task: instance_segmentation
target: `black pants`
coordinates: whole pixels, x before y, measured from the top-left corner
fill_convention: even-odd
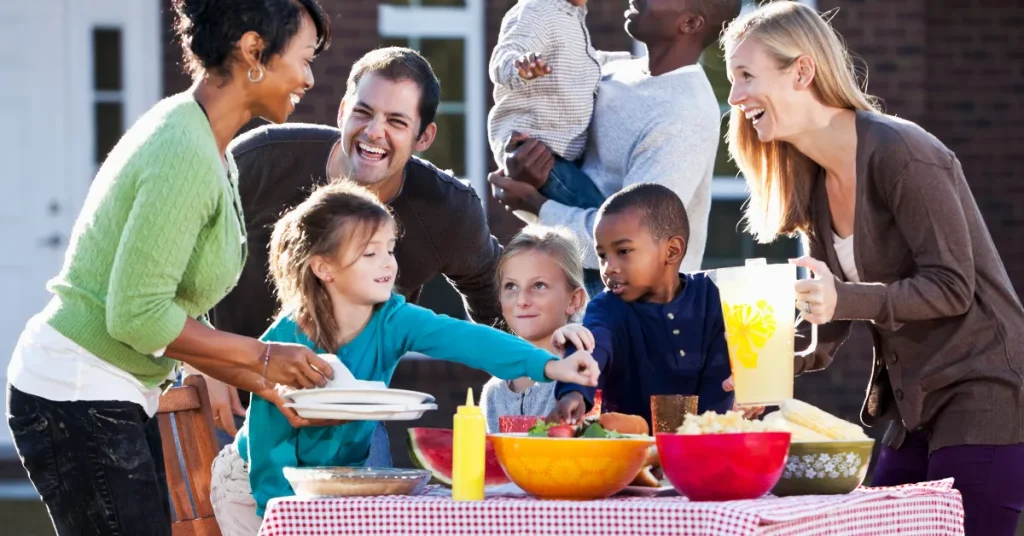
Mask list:
[[[11,386],[8,392],[8,422],[19,455],[32,483],[46,505],[58,536],[170,536],[171,518],[163,456],[157,419],[148,417],[138,404],[113,401],[90,401],[56,402],[21,392]]]

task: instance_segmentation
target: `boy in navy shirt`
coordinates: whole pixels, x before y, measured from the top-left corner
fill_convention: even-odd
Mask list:
[[[680,274],[679,269],[687,248],[689,222],[683,203],[673,191],[659,184],[641,183],[626,188],[608,198],[598,211],[594,233],[602,278],[607,288],[588,303],[582,325],[587,329],[567,327],[555,333],[555,342],[573,352],[573,342],[594,346],[592,354],[601,368],[602,411],[639,415],[651,423],[650,396],[666,394],[698,395],[698,412],[709,410],[722,413],[733,408],[733,394],[723,390],[723,383],[731,374],[719,291],[706,274]],[[559,382],[555,388],[556,406],[548,420],[577,423],[592,406],[596,388]]]

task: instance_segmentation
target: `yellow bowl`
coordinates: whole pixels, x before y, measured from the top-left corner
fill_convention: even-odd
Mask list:
[[[488,434],[500,464],[512,482],[528,493],[542,499],[587,500],[606,498],[620,491],[632,482],[642,467],[654,438],[646,436],[634,436],[622,438],[563,438],[529,437],[525,433]]]

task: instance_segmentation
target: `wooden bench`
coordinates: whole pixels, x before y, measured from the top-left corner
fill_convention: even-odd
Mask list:
[[[219,451],[206,383],[202,376],[187,376],[183,386],[171,388],[161,396],[157,415],[160,431],[173,515],[172,536],[221,536],[210,498],[211,472],[213,461]],[[175,439],[175,430],[177,436],[185,471],[183,475]]]

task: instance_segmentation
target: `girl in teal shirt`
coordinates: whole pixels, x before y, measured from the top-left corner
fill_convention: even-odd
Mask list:
[[[527,376],[537,381],[572,381],[594,386],[597,382],[597,366],[588,352],[579,352],[561,360],[523,340],[490,327],[457,320],[408,303],[393,288],[398,269],[393,256],[397,226],[386,206],[365,189],[349,184],[332,184],[315,191],[306,201],[282,217],[273,230],[270,256],[271,272],[284,313],[262,337],[267,341],[298,343],[320,352],[335,353],[357,379],[389,382],[403,353],[417,352],[479,368],[499,378],[510,379]],[[294,428],[275,405],[254,395],[243,428],[214,464],[212,494],[216,514],[225,536],[256,533],[268,500],[294,494],[282,471],[284,467],[313,466],[360,466],[366,461],[375,421],[357,421],[339,425]]]

